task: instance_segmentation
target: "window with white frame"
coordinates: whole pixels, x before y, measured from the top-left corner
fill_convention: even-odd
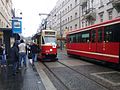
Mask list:
[[[77,24],[75,24],[75,29],[77,29]]]
[[[87,5],[88,4],[82,6],[82,15],[85,15],[87,10]]]
[[[69,10],[69,5],[68,7],[68,12]]]
[[[85,24],[87,27],[88,25],[88,21],[86,19]]]
[[[77,0],[75,0],[75,7],[77,4]]]
[[[70,16],[70,20],[72,20],[72,16]]]
[[[85,20],[83,18],[82,22],[82,26],[83,28],[85,24]]]
[[[77,11],[75,14],[75,18],[77,18]]]
[[[69,32],[69,27],[67,28],[68,30]]]
[[[68,18],[68,23],[69,21],[69,16]]]
[[[105,13],[102,12],[98,14],[100,15],[99,16],[100,22],[103,22],[103,14]]]
[[[72,26],[70,26],[70,30],[72,30]]]
[[[67,23],[67,19],[65,19],[66,24]]]
[[[108,19],[111,20],[112,20],[113,16],[113,11],[112,10],[108,10]]]
[[[67,13],[67,7],[65,10],[65,13]]]

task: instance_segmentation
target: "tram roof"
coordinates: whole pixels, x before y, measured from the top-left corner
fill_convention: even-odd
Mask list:
[[[95,28],[102,27],[100,26],[110,25],[116,23],[120,23],[120,17],[118,18],[114,18],[116,19],[106,21],[101,23],[95,24],[82,28],[76,29],[72,31],[68,32],[68,34],[73,34],[78,32],[85,31]]]

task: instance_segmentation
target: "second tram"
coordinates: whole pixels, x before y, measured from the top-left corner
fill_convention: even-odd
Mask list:
[[[67,46],[67,53],[70,55],[74,55],[90,58],[103,61],[108,62],[119,64],[120,64],[120,18],[116,18],[118,19],[111,20],[104,22],[103,22],[99,24],[93,25],[83,28],[73,31],[68,33],[67,38],[67,43],[66,48]]]
[[[57,43],[56,45],[57,41],[56,36],[57,32],[54,30],[43,30],[39,33],[38,34],[36,38],[37,39],[37,43],[39,46],[41,50],[41,51],[38,55],[38,59],[40,59],[42,61],[50,61],[55,60],[53,61],[57,60]]]

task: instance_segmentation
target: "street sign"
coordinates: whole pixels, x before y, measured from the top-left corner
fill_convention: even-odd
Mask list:
[[[13,33],[22,33],[22,18],[14,17],[12,20],[12,29]]]

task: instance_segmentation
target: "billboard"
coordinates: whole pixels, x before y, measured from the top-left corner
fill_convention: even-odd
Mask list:
[[[14,17],[12,20],[12,29],[13,33],[22,33],[22,18],[18,17]]]

